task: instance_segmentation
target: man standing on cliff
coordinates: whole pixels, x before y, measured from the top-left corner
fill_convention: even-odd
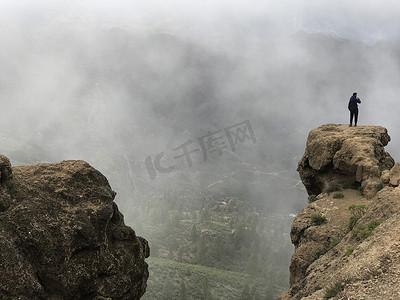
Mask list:
[[[354,116],[354,120],[355,126],[357,126],[358,116],[358,103],[361,103],[361,100],[357,97],[357,93],[355,92],[354,92],[349,101],[348,108],[350,112],[350,125],[348,126],[352,127],[353,116]]]

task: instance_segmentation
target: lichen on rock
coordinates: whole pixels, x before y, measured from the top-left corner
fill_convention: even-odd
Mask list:
[[[145,293],[148,274],[148,267],[144,259],[149,256],[149,247],[146,240],[136,235],[133,229],[125,225],[123,217],[114,201],[115,193],[104,176],[84,161],[64,161],[60,163],[18,167],[11,168],[7,159],[0,155],[1,184],[0,189],[0,270],[0,296],[21,299],[96,299],[104,298],[119,299],[139,299]]]

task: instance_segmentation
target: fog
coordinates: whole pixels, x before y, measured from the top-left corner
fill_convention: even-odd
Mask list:
[[[1,1],[0,46],[1,152],[9,157],[14,165],[75,159],[86,160],[103,172],[120,195],[119,202],[126,203],[129,192],[124,196],[125,185],[132,185],[133,194],[148,188],[179,185],[172,174],[161,174],[151,181],[144,160],[163,152],[172,155],[172,149],[190,139],[196,140],[208,133],[249,120],[257,137],[257,144],[245,144],[233,159],[227,155],[213,155],[220,169],[234,170],[238,160],[249,163],[264,172],[285,172],[283,183],[287,188],[299,181],[295,169],[303,150],[308,131],[322,123],[348,123],[347,99],[356,90],[362,101],[360,108],[360,124],[386,126],[393,139],[387,150],[396,158],[399,153],[400,135],[397,130],[399,59],[400,20],[394,14],[400,7],[397,1],[387,1],[384,6],[375,1],[339,1],[329,4],[312,1],[302,4],[298,1],[254,1],[250,4],[243,1],[120,1],[114,2],[67,1],[54,3],[50,1]],[[210,171],[215,162],[208,164],[200,159],[191,167],[186,166],[185,172]]]
[[[134,217],[135,203],[145,200],[148,195],[167,189],[195,188],[199,190],[226,187],[224,178],[235,178],[232,184],[245,190],[249,199],[275,213],[296,213],[306,205],[307,197],[295,169],[303,153],[308,132],[319,125],[327,123],[348,123],[347,99],[356,91],[361,99],[359,125],[384,125],[393,139],[386,150],[398,161],[400,140],[398,113],[399,107],[400,20],[396,14],[400,9],[399,1],[337,1],[333,2],[288,0],[284,1],[153,1],[0,1],[0,152],[10,158],[13,165],[19,165],[75,159],[86,160],[105,175],[118,195],[116,199],[129,224],[135,225]],[[250,124],[256,138],[237,143],[237,148],[211,154],[205,159],[200,151],[194,154],[191,167],[183,160],[177,162],[175,149],[189,140],[198,142],[201,137],[246,121]],[[145,158],[153,159],[162,151],[165,155],[162,166],[173,166],[173,170],[152,177]],[[247,174],[235,176],[239,170],[256,174],[254,178]]]

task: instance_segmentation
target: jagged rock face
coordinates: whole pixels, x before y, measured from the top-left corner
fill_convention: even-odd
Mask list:
[[[298,165],[298,170],[303,183],[306,188],[308,193],[317,195],[326,190],[331,183],[359,182],[363,186],[366,197],[373,197],[376,192],[376,186],[380,181],[381,171],[387,169],[391,169],[394,164],[394,159],[383,150],[390,140],[386,128],[378,126],[368,126],[348,127],[348,125],[326,124],[311,131],[308,137],[305,153],[300,161]]]
[[[150,255],[147,240],[136,236],[134,230],[124,224],[123,217],[113,200],[115,195],[104,176],[84,161],[65,161],[55,164],[41,164],[33,166],[16,167],[11,170],[8,160],[1,156],[0,161],[1,182],[0,195],[0,296],[24,299],[139,299],[145,292],[148,275],[148,267],[144,259]]]

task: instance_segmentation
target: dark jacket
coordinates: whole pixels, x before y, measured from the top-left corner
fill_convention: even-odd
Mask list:
[[[355,96],[353,95],[350,99],[349,101],[348,108],[351,111],[357,110],[358,108],[358,103],[361,103],[361,100]]]

